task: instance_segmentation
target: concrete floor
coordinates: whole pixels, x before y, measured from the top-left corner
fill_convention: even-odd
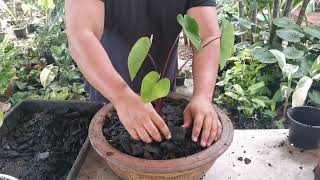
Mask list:
[[[206,180],[229,180],[227,179],[237,180],[313,180],[314,176],[312,171],[315,166],[317,154],[320,150],[316,151],[302,151],[291,146],[287,142],[287,130],[236,130],[233,143],[230,147],[217,161],[204,178]],[[89,154],[79,174],[78,180],[119,180],[119,178],[105,165],[103,163],[96,153],[92,150]],[[239,157],[251,159],[251,163],[247,164],[243,161],[238,160]]]

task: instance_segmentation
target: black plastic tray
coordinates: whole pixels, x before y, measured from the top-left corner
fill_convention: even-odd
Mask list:
[[[6,121],[15,121],[15,119],[19,118],[17,111],[21,111],[25,113],[32,113],[41,112],[45,109],[52,109],[69,107],[78,110],[76,111],[92,114],[92,116],[99,110],[103,107],[104,103],[102,102],[98,102],[76,101],[58,101],[36,100],[25,100],[18,104],[14,107],[5,115],[4,124],[0,129],[0,136],[7,133],[10,129],[6,125]],[[66,180],[75,180],[87,155],[90,149],[90,142],[88,138],[87,138],[79,152],[77,157],[73,164],[72,168],[70,169]]]

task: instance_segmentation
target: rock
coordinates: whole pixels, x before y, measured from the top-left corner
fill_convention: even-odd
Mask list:
[[[42,160],[44,160],[48,158],[50,154],[49,152],[44,152],[36,154],[35,158],[37,161]]]
[[[250,164],[251,162],[251,160],[247,158],[244,159],[245,164]]]

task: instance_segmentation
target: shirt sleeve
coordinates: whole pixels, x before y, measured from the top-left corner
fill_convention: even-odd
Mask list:
[[[214,6],[215,8],[216,4],[216,0],[189,0],[189,5],[188,9],[189,8],[200,6]]]

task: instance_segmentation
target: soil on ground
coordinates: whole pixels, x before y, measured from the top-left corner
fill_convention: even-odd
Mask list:
[[[165,160],[186,157],[204,150],[201,146],[199,140],[196,143],[191,140],[192,128],[186,129],[181,127],[183,124],[183,112],[188,102],[185,100],[172,101],[170,100],[165,100],[164,105],[162,109],[162,114],[172,134],[172,138],[167,141],[164,137],[162,142],[155,142],[148,144],[132,139],[131,137],[122,124],[115,111],[106,123],[103,128],[104,135],[109,142],[109,143],[122,152],[126,154],[140,158],[158,160]]]
[[[39,113],[28,114],[18,111],[15,113],[19,113],[18,118],[10,122],[6,122],[6,126],[11,130],[7,133],[0,136],[0,173],[7,174],[16,177],[21,180],[56,180],[65,179],[75,160],[87,136],[87,130],[90,118],[91,115],[81,114],[75,110],[68,108],[58,110],[50,110]]]

